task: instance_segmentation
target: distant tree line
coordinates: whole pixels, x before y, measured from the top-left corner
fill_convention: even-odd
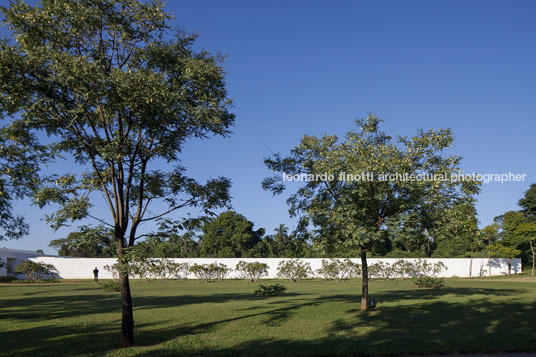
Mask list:
[[[147,257],[162,258],[185,258],[206,257],[229,258],[269,258],[276,257],[295,258],[358,257],[359,251],[329,242],[334,240],[328,227],[319,227],[315,230],[299,228],[292,231],[284,224],[280,224],[271,235],[266,233],[264,228],[254,228],[254,224],[243,215],[233,211],[226,211],[213,218],[206,218],[192,222],[188,225],[172,225],[170,221],[163,222],[157,231],[149,234],[135,246],[136,253]],[[524,264],[534,266],[534,239],[536,239],[536,184],[532,184],[519,203],[521,210],[508,212],[495,218],[494,222],[480,230],[473,205],[460,205],[446,213],[442,223],[424,233],[405,229],[398,230],[374,244],[369,253],[370,257],[414,258],[439,257],[452,258],[486,258],[498,256],[510,258],[521,257]],[[81,257],[114,257],[115,250],[112,230],[99,226],[92,228],[83,226],[65,238],[52,240],[49,245],[58,250],[59,255]]]

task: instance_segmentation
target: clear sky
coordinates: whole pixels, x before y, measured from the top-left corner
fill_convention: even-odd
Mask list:
[[[260,187],[262,179],[271,174],[264,167],[263,158],[273,152],[287,153],[304,134],[344,133],[354,128],[354,119],[372,112],[385,120],[384,129],[391,134],[413,135],[418,128],[452,128],[456,139],[452,151],[464,157],[463,167],[466,172],[527,174],[525,182],[484,184],[477,205],[481,228],[490,223],[495,216],[519,207],[515,204],[531,183],[536,182],[536,166],[534,162],[536,126],[536,2],[530,1],[255,1],[199,1],[168,1],[167,10],[175,14],[175,24],[199,35],[197,47],[227,55],[224,65],[237,119],[233,134],[230,138],[188,143],[184,151],[183,162],[195,178],[203,179],[225,175],[232,179],[233,208],[270,233],[282,222],[293,228],[296,222],[288,217],[285,195],[274,198]],[[30,235],[18,241],[0,242],[0,246],[54,252],[47,244],[51,239],[65,236],[69,230],[54,232],[41,220],[43,212],[20,201],[15,208],[25,214],[31,225]],[[8,6],[8,0],[0,0],[1,5]]]

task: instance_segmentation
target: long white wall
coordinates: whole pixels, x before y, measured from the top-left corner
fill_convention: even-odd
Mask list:
[[[103,268],[107,265],[113,265],[117,260],[113,258],[85,258],[63,257],[37,257],[30,260],[54,265],[59,272],[60,277],[66,279],[93,279],[93,271],[96,266],[99,271],[99,278],[106,279],[112,278],[111,274]],[[199,264],[222,263],[234,270],[229,274],[228,278],[239,278],[238,272],[234,271],[236,266],[239,261],[243,261],[252,262],[256,261],[265,263],[269,266],[268,276],[264,278],[272,279],[277,278],[277,267],[280,262],[289,258],[173,258],[172,260],[179,263]],[[428,258],[427,261],[431,263],[443,262],[448,268],[438,276],[444,277],[469,277],[470,258]],[[486,258],[474,258],[472,264],[472,277],[485,276],[489,274],[489,260]],[[491,275],[506,275],[508,271],[506,258],[495,258],[491,260]],[[310,263],[314,272],[321,267],[322,258],[304,258],[300,260]],[[380,261],[391,264],[400,259],[396,258],[368,258],[368,264],[371,265]],[[521,259],[512,259],[512,274],[521,273]],[[360,259],[351,259],[353,262],[360,263]],[[189,274],[188,278],[195,279],[193,275]],[[405,260],[414,261],[417,259],[402,259]]]

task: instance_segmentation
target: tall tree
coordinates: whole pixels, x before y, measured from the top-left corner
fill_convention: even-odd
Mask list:
[[[207,211],[223,205],[228,201],[229,179],[219,178],[201,184],[186,175],[185,168],[179,165],[181,149],[188,140],[216,135],[226,136],[234,120],[219,59],[204,51],[193,51],[194,36],[172,30],[170,25],[171,15],[165,12],[161,1],[111,0],[44,0],[35,6],[13,1],[9,8],[1,7],[4,19],[13,36],[0,42],[0,105],[3,113],[9,114],[12,124],[47,136],[47,144],[54,156],[69,158],[79,166],[64,173],[45,177],[34,199],[41,207],[50,204],[58,205],[57,211],[46,218],[51,226],[57,228],[77,219],[93,217],[113,228],[116,253],[122,268],[120,276],[122,310],[121,347],[134,344],[132,303],[128,272],[128,251],[135,243],[140,225],[187,206],[198,206]],[[100,195],[109,209],[108,219],[91,210],[91,202]],[[148,207],[165,209],[156,212]]]
[[[532,275],[534,275],[535,269],[535,250],[534,245],[535,233],[534,224],[536,224],[536,184],[531,184],[530,188],[525,193],[523,198],[519,200],[518,204],[522,209],[522,211],[528,221],[523,223],[523,227],[521,229],[525,231],[526,235],[526,238],[529,242],[532,255]]]
[[[535,255],[534,242],[536,239],[536,220],[532,220],[526,217],[523,212],[509,211],[504,214],[504,219],[503,228],[505,232],[503,241],[508,243],[511,246],[519,246],[528,243],[532,254],[532,275],[534,275],[535,269]]]
[[[201,256],[206,257],[245,257],[254,246],[260,242],[264,233],[263,227],[257,230],[253,230],[253,223],[247,220],[244,216],[232,211],[228,211],[222,213],[214,220],[204,225],[202,229],[203,233],[200,252]]]
[[[368,306],[368,277],[367,254],[377,243],[384,242],[391,229],[407,226],[415,230],[425,230],[432,218],[440,216],[437,212],[461,203],[471,201],[471,195],[478,190],[478,184],[472,181],[451,180],[451,174],[458,173],[460,157],[443,157],[441,152],[453,142],[450,130],[422,131],[410,139],[400,136],[396,140],[379,129],[380,119],[370,114],[366,120],[357,120],[359,130],[347,133],[345,140],[340,143],[337,136],[326,135],[322,137],[304,136],[288,157],[282,157],[277,154],[265,160],[265,165],[280,174],[263,180],[263,187],[270,190],[275,194],[283,192],[289,176],[302,177],[305,182],[288,200],[291,215],[300,215],[314,225],[325,224],[338,233],[342,244],[348,249],[359,249],[362,265],[362,286],[361,309],[366,310]],[[429,174],[432,180],[417,180],[417,174]]]

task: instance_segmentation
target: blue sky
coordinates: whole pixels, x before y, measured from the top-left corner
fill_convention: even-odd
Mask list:
[[[304,134],[344,133],[354,128],[354,119],[372,112],[385,120],[384,129],[392,134],[413,135],[418,128],[452,128],[456,139],[451,152],[464,156],[463,167],[466,172],[495,173],[526,173],[527,181],[518,183],[492,183],[483,185],[477,206],[481,227],[489,224],[495,216],[518,207],[516,203],[531,183],[536,182],[536,168],[534,164],[536,61],[536,3],[528,1],[249,1],[170,1],[166,8],[175,15],[174,23],[190,32],[200,33],[196,47],[227,55],[224,65],[237,119],[233,134],[230,138],[187,143],[182,160],[194,177],[201,179],[224,176],[232,179],[233,208],[270,233],[282,222],[293,228],[295,222],[288,217],[285,195],[274,198],[260,187],[262,179],[271,174],[264,167],[263,158],[273,152],[287,153]],[[46,246],[51,239],[64,236],[69,230],[54,232],[41,220],[43,212],[25,202],[18,202],[15,209],[25,214],[31,225],[31,235],[18,241],[1,242],[0,246],[55,252]]]

